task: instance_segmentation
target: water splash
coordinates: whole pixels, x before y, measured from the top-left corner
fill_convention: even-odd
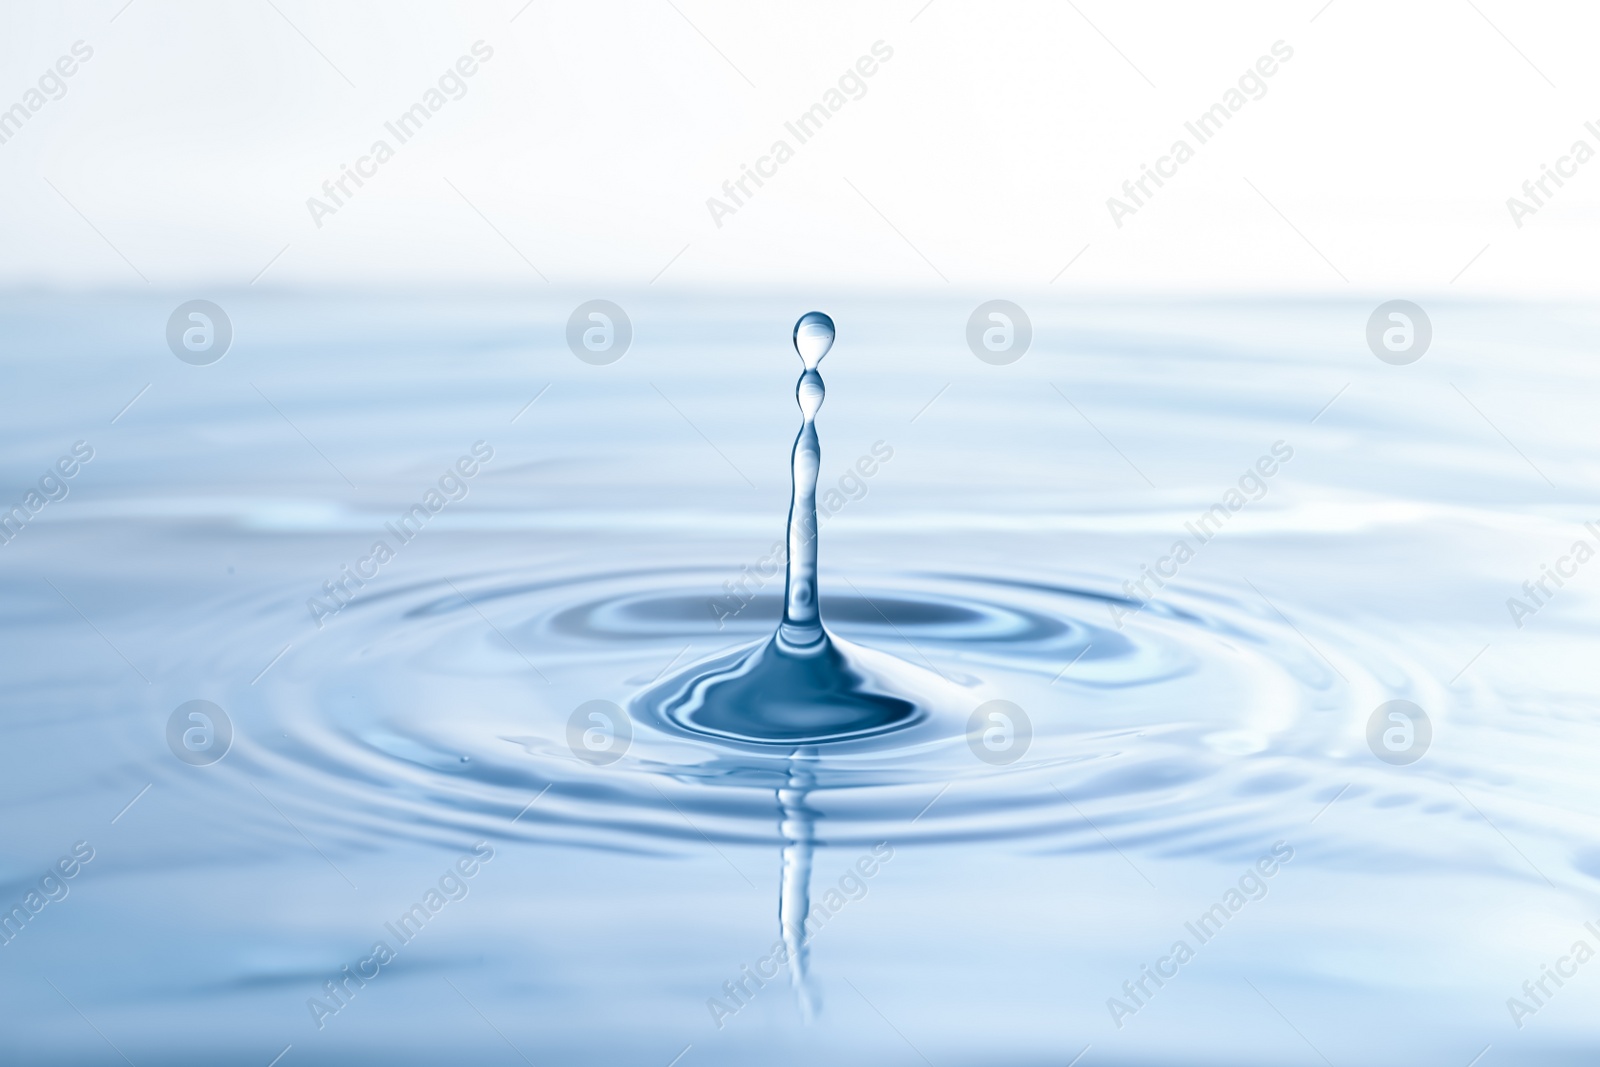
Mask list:
[[[787,528],[787,567],[782,619],[767,640],[698,663],[642,694],[634,705],[645,714],[695,733],[746,744],[794,746],[785,784],[776,790],[780,834],[784,841],[778,908],[779,925],[802,1018],[812,1019],[818,1002],[808,971],[809,946],[805,923],[809,911],[816,814],[806,801],[817,780],[811,768],[819,745],[841,743],[908,728],[933,718],[955,721],[972,697],[940,674],[838,638],[824,627],[819,606],[816,489],[822,451],[814,421],[826,396],[818,366],[836,340],[831,317],[813,310],[796,321],[792,343],[804,366],[795,390],[803,420],[791,452],[792,492]]]
[[[970,710],[971,697],[940,674],[830,634],[820,615],[816,490],[821,451],[815,420],[826,394],[818,366],[836,338],[832,319],[815,310],[799,317],[792,340],[804,366],[795,391],[803,420],[792,451],[792,494],[787,533],[787,569],[782,620],[768,639],[697,663],[640,695],[635,705],[643,714],[698,734],[751,744],[823,744],[847,741],[913,726],[939,711]]]
[[[792,340],[804,366],[795,391],[803,420],[791,453],[792,493],[787,536],[788,559],[783,618],[777,633],[792,648],[810,648],[827,639],[820,622],[817,586],[817,546],[816,487],[820,464],[820,446],[814,420],[825,398],[825,386],[817,368],[834,343],[835,331],[831,318],[820,312],[807,312],[796,323]]]
[[[602,767],[573,756],[565,726],[576,704],[603,696],[621,703],[706,651],[769,639],[783,616],[782,552],[755,600],[724,620],[707,610],[737,554],[784,536],[785,502],[773,501],[765,533],[681,516],[681,415],[658,401],[619,421],[604,390],[570,395],[563,416],[594,477],[542,480],[523,506],[466,511],[434,530],[307,642],[306,560],[341,561],[353,537],[388,536],[338,479],[283,481],[300,443],[267,403],[241,407],[224,435],[207,390],[139,401],[115,424],[117,453],[142,461],[88,470],[96,488],[4,552],[7,703],[8,794],[31,815],[16,845],[42,862],[82,834],[84,811],[119,812],[147,782],[127,754],[147,751],[152,717],[203,694],[241,719],[221,776],[176,768],[109,829],[139,831],[117,893],[75,895],[26,931],[63,963],[51,977],[89,1016],[170,1060],[217,1060],[275,1040],[285,996],[314,995],[334,965],[326,947],[370,945],[378,918],[364,908],[326,910],[312,939],[290,909],[230,906],[269,867],[282,885],[342,885],[328,864],[412,895],[473,841],[493,842],[492,880],[526,859],[557,858],[574,876],[474,898],[477,920],[447,932],[472,984],[449,974],[511,1041],[570,1059],[649,1061],[651,1034],[615,1023],[682,1014],[687,969],[696,1001],[778,940],[780,849],[793,873],[783,915],[808,915],[855,857],[883,839],[916,861],[817,932],[806,964],[825,1025],[806,1028],[785,975],[677,1067],[727,1067],[757,1045],[769,1067],[794,1067],[899,1041],[841,980],[846,974],[901,1026],[902,1004],[929,1041],[960,1048],[974,1010],[1004,1010],[1007,1024],[983,1032],[990,1061],[1026,1060],[1061,1041],[1061,1012],[1006,992],[1038,972],[1041,953],[980,923],[943,923],[936,952],[963,961],[966,982],[891,962],[928,958],[930,916],[965,914],[1001,871],[1019,899],[1062,892],[1096,922],[1042,926],[1051,958],[1136,966],[1114,948],[1148,938],[1150,910],[1126,906],[1131,870],[1103,866],[1113,845],[1152,877],[1216,898],[1272,840],[1296,846],[1284,892],[1331,880],[1359,898],[1434,900],[1441,876],[1451,880],[1450,923],[1417,923],[1414,909],[1368,909],[1330,935],[1325,908],[1280,907],[1260,952],[1240,944],[1237,961],[1304,995],[1312,1027],[1368,1018],[1364,1043],[1419,1062],[1462,1038],[1464,1003],[1500,1003],[1520,940],[1462,938],[1524,912],[1553,940],[1600,888],[1594,766],[1600,754],[1585,612],[1539,613],[1542,687],[1497,644],[1448,688],[1470,652],[1495,635],[1483,608],[1482,540],[1507,531],[1506,499],[1523,499],[1523,481],[1471,427],[1393,395],[1365,397],[1366,445],[1326,470],[1329,489],[1354,500],[1336,517],[1290,491],[1249,538],[1250,574],[1282,616],[1228,568],[1198,564],[1132,618],[1113,561],[1163,551],[1182,526],[1116,481],[1077,486],[1067,508],[1034,492],[1061,479],[1059,450],[1021,449],[993,477],[982,516],[952,501],[950,478],[978,440],[1045,426],[1046,413],[968,404],[960,436],[916,431],[916,469],[890,464],[897,506],[870,490],[858,556],[834,521],[820,550],[821,620],[830,632],[981,683],[1034,717],[1026,758],[1003,769],[975,759],[960,723],[934,719],[845,742],[748,744],[639,718],[626,758]],[[1057,307],[1092,344],[1080,369],[1136,424],[1197,503],[1320,374],[1335,393],[1344,357],[1325,342],[1372,309],[1332,303]],[[514,357],[457,359],[458,401],[442,412],[431,368],[439,352],[502,354],[504,323],[558,322],[571,308],[500,301],[251,299],[249,318],[283,324],[262,350],[283,372],[283,409],[313,408],[330,353],[394,387],[327,429],[329,454],[402,456],[377,496],[412,500],[433,459],[412,424],[505,425],[504,390],[526,376]],[[18,396],[12,449],[49,459],[88,406],[120,410],[125,354],[171,311],[161,300],[16,294],[4,314]],[[719,374],[727,348],[695,343],[711,335],[798,374],[780,320],[676,297],[659,313],[686,326],[661,352],[707,389],[697,404],[759,407],[750,376]],[[1590,309],[1479,310],[1451,309],[1483,337],[1466,359],[1489,377],[1543,338],[1552,357],[1516,369],[1521,384],[1559,394],[1598,380],[1600,369],[1562,356],[1572,339],[1600,339]],[[1172,1002],[1130,1024],[1174,1065],[1246,1061],[1260,1053],[1252,1028],[1217,1028],[1210,1005],[1238,994],[1235,968],[1196,968]],[[471,1031],[419,1034],[417,997],[382,987],[328,1025],[390,1034],[394,1067],[437,1063],[479,1046]],[[858,360],[866,322],[908,353],[938,351],[948,322],[935,304],[882,305],[841,321],[829,368]],[[1363,734],[1374,707],[1401,696],[1439,713],[1434,750],[1409,768],[1377,760]],[[766,891],[766,937],[656,885],[740,885],[725,855]],[[73,1009],[53,997],[6,1029],[18,1062],[53,1062]],[[1576,487],[1517,519],[1519,536],[1559,543],[1590,504]],[[1532,1061],[1559,1062],[1596,1029],[1545,1016],[1517,1034]],[[172,699],[159,708],[128,697],[138,679],[37,575],[48,574]],[[1377,613],[1354,594],[1349,564],[1380,546],[1362,588],[1416,587],[1406,611]],[[799,414],[717,446],[766,449],[776,475]],[[815,416],[831,470],[840,456],[844,376],[831,374],[834,405]],[[1582,421],[1548,419],[1544,447],[1553,456],[1587,455]],[[1174,389],[1156,390],[1109,352],[1169,360]],[[263,793],[326,851],[283,849]],[[546,921],[580,880],[599,924]],[[91,549],[131,524],[142,563],[134,569]],[[30,360],[28,352],[61,341],[63,323],[93,324],[67,360]],[[12,1002],[35,1003],[38,978],[12,967],[0,979]],[[1554,890],[1487,830],[1479,804],[1555,883]],[[599,956],[631,959],[625,1012]],[[1308,452],[1345,438],[1327,414],[1303,434]],[[211,442],[203,462],[179,462],[167,445],[188,436]],[[560,998],[527,996],[547,973],[571,976]],[[727,961],[711,973],[685,966],[682,945]],[[1449,984],[1414,980],[1421,959],[1450,967]],[[49,803],[70,763],[80,804]],[[1395,442],[1426,447],[1426,468],[1392,454]],[[636,952],[640,930],[670,931],[656,952]],[[193,818],[150,818],[162,794]],[[1284,359],[1260,357],[1262,323]],[[196,841],[230,842],[196,865]],[[226,580],[202,563],[243,562]],[[818,882],[804,897],[808,842]]]

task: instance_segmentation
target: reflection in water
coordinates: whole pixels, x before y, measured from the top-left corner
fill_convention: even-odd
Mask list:
[[[787,534],[787,568],[782,617],[772,636],[751,646],[698,663],[642,695],[640,702],[649,712],[696,733],[753,744],[838,743],[910,727],[934,715],[957,716],[971,698],[938,673],[835,637],[824,627],[819,607],[816,489],[822,450],[814,421],[826,395],[818,367],[834,343],[833,320],[819,312],[807,312],[795,324],[793,341],[804,366],[795,391],[803,420],[792,451],[792,491]],[[814,814],[805,801],[816,777],[803,764],[793,763],[776,795],[784,844],[779,910],[782,934],[802,1015],[811,1019],[817,1002],[809,974],[805,928],[813,852]]]
[[[512,427],[506,421],[537,392],[525,349],[542,328],[525,303],[313,302],[239,295],[273,399],[362,490],[353,495],[250,389],[232,404],[230,359],[180,389],[164,377],[98,440],[89,479],[2,552],[7,717],[1,725],[15,886],[84,837],[101,857],[6,950],[7,1045],[18,1062],[100,1063],[109,1051],[63,995],[136,1062],[282,1062],[432,1064],[507,1052],[464,999],[539,1063],[664,1062],[806,1064],[908,1056],[904,1043],[844,985],[844,975],[919,1048],[954,1062],[1066,1062],[1084,1046],[1125,1063],[1254,1063],[1283,1027],[1269,999],[1335,1062],[1448,1062],[1505,1039],[1527,1063],[1592,1060],[1594,1022],[1557,1004],[1513,1033],[1504,1007],[1535,955],[1584,935],[1599,877],[1592,623],[1581,602],[1539,615],[1508,645],[1503,600],[1590,505],[1577,489],[1549,490],[1458,401],[1432,406],[1388,377],[1355,384],[1315,422],[1305,421],[1358,374],[1338,336],[1370,311],[1339,304],[1039,308],[1095,400],[1084,408],[1161,486],[1153,495],[1084,424],[1071,439],[1043,359],[979,378],[942,363],[941,311],[861,306],[850,333],[885,339],[851,363],[851,405],[829,405],[829,440],[874,439],[886,417],[906,425],[891,487],[830,529],[815,618],[835,661],[784,660],[792,708],[742,692],[783,620],[804,629],[804,605],[762,595],[720,627],[710,610],[734,559],[767,542],[775,520],[646,386],[546,352],[556,387]],[[18,478],[98,409],[108,421],[145,382],[126,361],[171,307],[32,296],[3,310]],[[1227,938],[1233,965],[1193,969],[1120,1031],[1106,1017],[1108,987],[1167,944],[1163,916],[1191,917],[1276,839],[1296,847],[1293,874]],[[706,432],[737,461],[780,446],[749,374],[729,372],[730,353],[755,350],[770,308],[685,305],[650,312],[679,331],[660,351],[710,405],[738,414]],[[1483,381],[1568,398],[1593,394],[1595,325],[1576,309],[1483,312],[1453,308],[1477,341],[1452,357]],[[1241,518],[1148,608],[1112,624],[1124,562],[1160,554],[1223,474],[1281,432],[1290,418],[1310,467]],[[377,916],[477,839],[492,842],[497,860],[406,961],[319,1032],[304,1007],[334,969],[369,952]],[[425,539],[319,629],[305,599],[460,447],[498,425],[496,470],[430,523]],[[824,1005],[811,1028],[781,993],[715,1030],[700,998],[773,940],[771,895],[738,879],[783,853],[779,918],[802,1011]],[[823,875],[884,840],[907,855],[820,947],[804,941],[834,899]],[[160,724],[191,699],[215,701],[236,727],[227,759],[202,769],[172,758]],[[1363,731],[1375,708],[1401,698],[1427,710],[1436,732],[1425,759],[1398,767],[1374,756]],[[1033,736],[1023,759],[1000,768],[977,760],[964,735],[974,708],[1000,698],[1026,710]],[[634,733],[605,767],[573,752],[565,728],[575,709],[598,699],[628,708]],[[1572,474],[1594,443],[1557,417],[1535,429],[1529,453]],[[383,386],[382,397],[326,394],[332,367]],[[802,705],[824,680],[869,699]],[[625,958],[631,982],[621,1027],[616,967]],[[447,1001],[476,1029],[441,1025]],[[959,378],[912,426],[903,421]]]
[[[776,792],[780,814],[779,830],[784,840],[778,913],[782,938],[787,955],[790,976],[803,1017],[809,1022],[814,1016],[818,1001],[808,970],[809,950],[805,921],[810,910],[810,884],[814,852],[814,812],[806,805],[808,791],[815,778],[801,762],[792,765],[788,783]],[[809,754],[797,749],[794,756],[799,760]]]

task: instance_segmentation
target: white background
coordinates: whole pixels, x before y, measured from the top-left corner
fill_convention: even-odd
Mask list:
[[[0,109],[13,103],[80,38],[95,55],[0,151],[0,192],[6,204],[0,285],[78,288],[436,286],[756,288],[791,285],[1099,290],[1585,296],[1599,283],[1600,159],[1590,163],[1519,230],[1505,201],[1568,148],[1600,114],[1593,50],[1600,19],[1592,5],[1469,0],[1110,4],[1109,0],[758,5],[706,0],[434,4],[139,0],[51,6],[10,1],[0,28]],[[1145,209],[1116,228],[1105,203],[1281,39],[1295,55]],[[715,227],[705,203],[881,39],[895,51],[867,86],[738,213]],[[481,38],[495,56],[338,214],[315,226],[305,204]]]

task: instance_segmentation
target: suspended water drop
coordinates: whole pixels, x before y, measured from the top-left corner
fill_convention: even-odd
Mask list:
[[[805,367],[796,387],[796,397],[804,419],[792,451],[792,497],[788,523],[788,561],[784,615],[778,631],[779,638],[796,648],[814,646],[824,638],[817,603],[817,548],[815,495],[820,462],[820,445],[813,421],[825,398],[825,386],[816,368],[833,344],[835,333],[832,319],[820,312],[808,312],[796,322],[793,341]]]
[[[808,972],[808,916],[817,813],[806,802],[816,783],[813,768],[822,745],[856,742],[933,720],[962,722],[972,697],[940,674],[834,636],[823,625],[819,605],[816,493],[821,451],[815,421],[826,394],[817,366],[835,342],[834,323],[825,313],[808,312],[795,324],[794,345],[804,367],[795,391],[803,419],[791,456],[792,492],[787,528],[787,565],[783,615],[774,635],[762,641],[700,662],[641,694],[634,702],[635,711],[660,723],[731,743],[785,748],[787,767],[783,783],[776,791],[779,835],[784,841],[779,897],[779,926],[802,1017],[812,1017],[819,999]]]
[[[640,695],[635,704],[644,714],[697,733],[743,742],[777,744],[841,742],[914,725],[937,709],[965,716],[972,698],[939,674],[887,654],[853,644],[830,633],[822,622],[819,603],[816,495],[821,451],[815,420],[826,394],[817,366],[836,340],[833,320],[815,310],[800,317],[794,328],[794,346],[804,365],[795,391],[803,420],[791,456],[792,494],[787,526],[787,561],[783,615],[775,633],[764,641],[697,663]]]
[[[835,338],[835,327],[832,319],[822,312],[812,311],[802,315],[795,325],[793,337],[795,347],[807,370],[815,370],[822,359],[830,350]]]

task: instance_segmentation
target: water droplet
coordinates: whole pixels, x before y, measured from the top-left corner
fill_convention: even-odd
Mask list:
[[[806,370],[797,385],[797,399],[803,415],[809,420],[814,419],[825,397],[825,389],[821,378],[816,370]]]
[[[817,367],[836,337],[832,320],[822,312],[807,312],[794,326],[794,345],[804,364],[795,393],[803,417],[791,454],[792,494],[787,526],[787,568],[782,618],[774,634],[765,640],[705,659],[652,686],[633,701],[636,711],[661,725],[744,745],[768,745],[789,751],[791,760],[785,782],[776,791],[784,849],[778,920],[802,1017],[810,1020],[819,1001],[808,971],[807,931],[816,814],[806,801],[816,782],[808,765],[823,744],[872,744],[881,734],[922,729],[924,734],[954,730],[973,698],[939,673],[834,636],[823,625],[818,597],[817,486],[822,450],[814,421],[826,395]]]
[[[817,487],[821,448],[814,420],[826,394],[817,366],[834,341],[834,323],[825,313],[803,314],[794,327],[794,344],[805,365],[795,391],[803,417],[791,454],[792,493],[787,528],[787,568],[782,619],[775,634],[767,640],[699,662],[641,694],[635,706],[652,717],[693,731],[746,742],[784,744],[844,741],[911,727],[935,714],[965,714],[971,698],[939,674],[833,636],[822,624],[818,594]]]
[[[825,398],[825,387],[817,367],[834,340],[834,324],[826,314],[813,311],[801,316],[794,328],[794,344],[805,365],[796,387],[796,397],[804,419],[794,443],[791,462],[792,490],[787,539],[789,554],[786,579],[785,610],[777,637],[797,648],[814,648],[826,638],[817,609],[817,523],[815,498],[821,451],[814,420]]]
[[[832,318],[821,312],[813,311],[802,315],[796,323],[794,330],[794,345],[807,370],[815,370],[822,359],[830,350],[835,338],[835,328]]]

